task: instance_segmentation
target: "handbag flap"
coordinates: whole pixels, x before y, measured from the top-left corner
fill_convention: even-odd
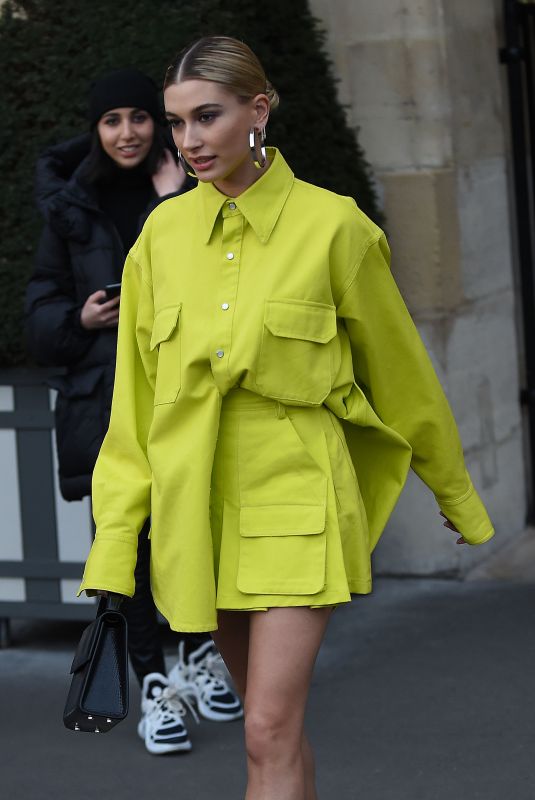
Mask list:
[[[99,614],[93,622],[84,629],[74,656],[70,671],[71,674],[80,670],[92,657],[103,625],[109,621],[117,622],[124,619],[123,615],[120,612],[107,610]]]
[[[91,624],[87,626],[83,632],[75,652],[70,671],[71,674],[76,672],[82,668],[91,657],[98,637],[99,618],[96,618]]]

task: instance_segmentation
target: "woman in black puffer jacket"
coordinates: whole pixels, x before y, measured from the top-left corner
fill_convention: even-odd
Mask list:
[[[106,286],[120,283],[124,260],[150,211],[161,201],[191,188],[195,182],[185,175],[165,146],[155,87],[148,78],[135,70],[120,70],[94,83],[90,99],[91,133],[47,149],[38,162],[36,172],[36,199],[46,223],[38,247],[35,269],[28,286],[26,300],[26,329],[28,349],[39,364],[65,368],[50,384],[58,391],[55,413],[60,489],[65,500],[78,500],[91,493],[91,474],[109,423],[115,368],[119,296],[107,300]],[[190,636],[181,642],[179,662],[174,669],[175,683],[167,678],[150,583],[150,548],[148,520],[139,537],[135,595],[122,606],[128,621],[130,658],[142,689],[142,716],[138,730],[151,754],[185,750],[192,748],[182,718],[184,710],[179,698],[168,694],[175,687],[197,702],[202,694],[204,712],[212,699],[211,719],[232,719],[241,715],[241,705],[221,675],[217,680],[211,672],[218,660],[209,635]]]
[[[38,247],[35,270],[28,287],[26,304],[28,349],[39,364],[66,368],[66,373],[50,382],[58,391],[56,426],[60,488],[65,500],[77,500],[90,494],[93,467],[108,425],[114,377],[119,297],[105,303],[104,286],[120,282],[125,257],[151,210],[164,199],[191,188],[191,182],[175,164],[169,151],[164,147],[162,130],[157,123],[159,113],[156,89],[148,78],[134,70],[120,70],[95,84],[91,97],[92,133],[52,147],[39,159],[36,171],[36,200],[46,222]],[[101,136],[117,137],[107,148]],[[129,108],[124,120],[116,113]]]

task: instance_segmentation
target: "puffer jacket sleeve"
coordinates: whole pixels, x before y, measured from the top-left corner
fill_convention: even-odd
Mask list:
[[[157,354],[149,350],[153,319],[152,288],[142,275],[142,269],[131,253],[127,259],[123,274],[118,335],[116,372],[110,424],[95,466],[92,485],[93,512],[96,524],[96,536],[91,549],[80,590],[99,589],[132,596],[135,588],[134,572],[137,556],[138,534],[150,513],[151,471],[147,458],[147,440],[153,412],[155,374],[157,365]]]
[[[54,197],[64,189],[67,181],[83,159],[89,154],[91,141],[90,133],[85,133],[67,141],[48,147],[37,160],[35,169],[34,186],[35,200],[37,207],[46,221],[50,221]]]
[[[339,303],[339,315],[344,319],[351,345],[355,378],[375,411],[383,422],[402,436],[412,447],[412,468],[434,493],[440,508],[469,544],[480,544],[491,538],[494,532],[491,522],[466,470],[460,437],[450,408],[425,348],[391,274],[389,247],[383,234],[370,240]]]
[[[54,366],[68,366],[81,360],[94,341],[95,333],[83,328],[80,323],[81,306],[76,298],[73,274],[68,249],[63,239],[46,224],[38,245],[34,271],[27,286],[25,302],[25,329],[27,350],[39,364]]]

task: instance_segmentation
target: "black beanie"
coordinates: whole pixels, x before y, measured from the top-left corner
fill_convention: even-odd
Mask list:
[[[150,78],[138,70],[131,68],[124,68],[110,73],[96,80],[91,87],[89,101],[89,116],[91,127],[95,126],[104,113],[115,108],[138,108],[146,111],[157,121],[161,118],[156,85]]]

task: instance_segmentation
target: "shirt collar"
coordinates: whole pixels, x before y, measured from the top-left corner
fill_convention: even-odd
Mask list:
[[[202,211],[204,240],[205,244],[210,240],[216,220],[225,202],[233,201],[251,226],[262,243],[267,242],[276,224],[293,184],[294,176],[280,152],[275,148],[267,148],[267,154],[271,164],[268,170],[244,192],[235,198],[230,198],[221,193],[212,183],[199,183],[197,189]]]

